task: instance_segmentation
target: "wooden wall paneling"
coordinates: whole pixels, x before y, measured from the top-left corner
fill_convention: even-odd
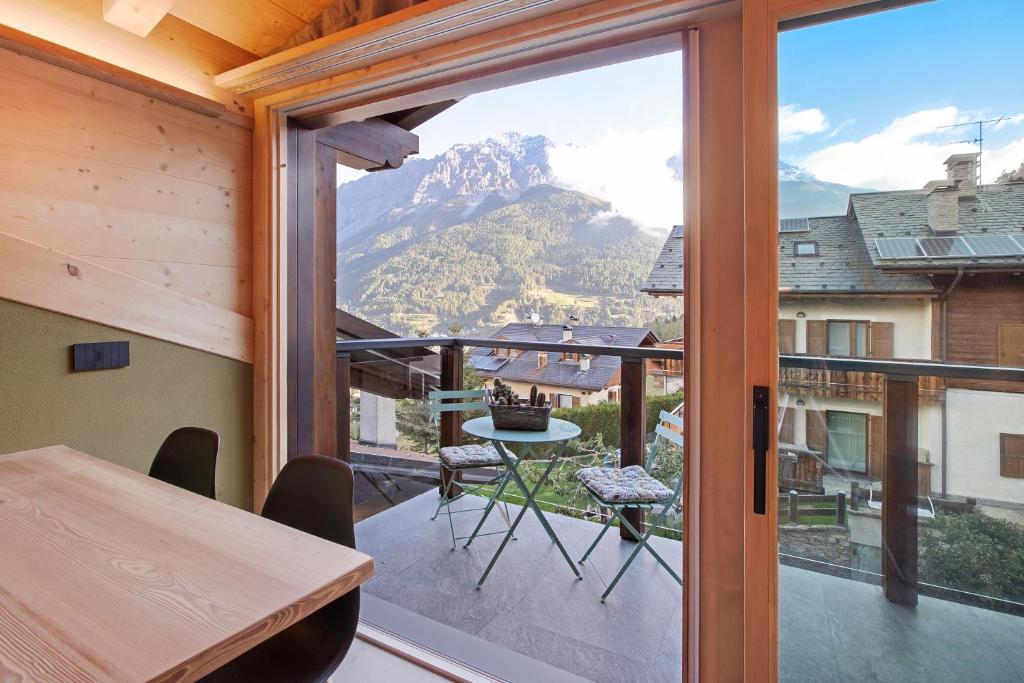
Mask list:
[[[998,365],[1000,361],[999,352],[999,325],[1004,324],[1020,324],[1024,319],[1024,299],[1019,295],[1024,288],[1024,277],[1010,274],[1000,275],[979,274],[964,277],[949,297],[947,305],[947,340],[948,362],[969,364]]]
[[[176,0],[170,14],[249,52],[261,56],[268,54],[305,26],[306,21],[287,9],[282,3],[269,0]]]
[[[177,0],[103,0],[102,7],[104,20],[134,34],[144,37],[161,21]]]
[[[145,282],[53,249],[0,233],[0,295],[12,300],[155,337],[213,353],[252,362],[252,319],[174,291]]]
[[[251,118],[251,101],[214,85],[212,75],[252,62],[256,56],[174,17],[167,17],[144,39],[102,20],[102,0],[5,0],[3,22],[6,26],[74,51],[219,103],[229,112]]]

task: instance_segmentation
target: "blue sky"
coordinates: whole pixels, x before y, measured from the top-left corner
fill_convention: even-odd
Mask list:
[[[824,180],[873,189],[909,189],[944,175],[942,161],[951,154],[975,149],[974,145],[950,143],[975,136],[975,128],[939,130],[942,125],[1003,115],[1014,118],[985,132],[984,180],[991,181],[998,171],[1024,163],[1024,65],[1021,44],[1024,33],[1024,0],[938,0],[930,3],[783,33],[779,42],[780,156]],[[682,66],[680,54],[669,54],[474,95],[418,129],[422,156],[435,156],[457,143],[476,142],[506,131],[547,135],[556,145],[554,159],[558,176],[567,184],[610,200],[617,210],[645,224],[660,227],[681,222],[681,186],[663,162],[679,151],[682,135]]]

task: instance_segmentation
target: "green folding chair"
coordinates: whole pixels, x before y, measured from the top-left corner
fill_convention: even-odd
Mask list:
[[[645,466],[631,466],[621,469],[608,457],[603,466],[583,468],[577,472],[577,477],[599,506],[611,510],[612,514],[593,543],[578,562],[584,563],[616,520],[635,538],[637,544],[601,597],[601,603],[605,601],[632,562],[645,547],[681,586],[682,579],[648,542],[655,528],[663,522],[671,509],[678,504],[681,493],[683,477],[681,472],[673,490],[654,477],[657,448],[664,440],[683,449],[683,436],[669,426],[683,427],[683,418],[661,410],[660,421],[655,430],[655,437],[649,448]],[[642,535],[621,512],[627,509],[639,509],[651,512],[660,507],[660,512],[650,521],[647,532]]]
[[[452,550],[455,551],[457,540],[470,539],[482,536],[508,533],[505,531],[478,533],[503,492],[510,478],[508,469],[492,443],[483,445],[475,444],[439,448],[439,457],[444,475],[445,485],[440,501],[430,521],[435,521],[442,508],[446,508],[452,539]],[[441,413],[488,409],[485,388],[480,390],[432,391],[428,394],[430,413],[436,425]],[[451,514],[480,511],[485,511],[471,536],[456,537]],[[465,469],[492,468],[497,469],[498,475],[484,484],[473,485],[455,481],[455,474]],[[488,498],[486,507],[455,510],[451,510],[451,504],[468,494],[478,495]],[[503,500],[503,507],[498,508],[507,526],[511,525],[507,504]],[[452,487],[460,485],[463,491],[451,496]],[[483,490],[483,486],[494,486],[490,494]],[[445,404],[445,400],[459,401]],[[513,453],[507,452],[511,457],[515,457]]]

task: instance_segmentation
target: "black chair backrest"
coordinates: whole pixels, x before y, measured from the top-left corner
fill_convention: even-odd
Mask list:
[[[290,458],[274,482],[261,511],[262,516],[285,525],[351,548],[355,548],[353,505],[353,474],[349,464],[336,458],[317,455],[307,455]]]
[[[216,464],[219,447],[219,435],[215,432],[207,429],[195,427],[185,427],[174,430],[165,440],[158,451],[149,471],[149,476],[209,498],[215,498],[215,486]]]

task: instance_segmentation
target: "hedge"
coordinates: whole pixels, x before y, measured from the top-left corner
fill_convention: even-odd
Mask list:
[[[621,443],[619,424],[621,404],[612,402],[606,402],[598,404],[569,408],[556,409],[552,413],[553,417],[571,422],[581,427],[583,440],[597,433],[601,433],[605,445],[616,448],[620,447]],[[672,411],[683,401],[683,391],[668,395],[648,395],[646,399],[647,407],[645,433],[652,434],[657,423],[661,410]]]

